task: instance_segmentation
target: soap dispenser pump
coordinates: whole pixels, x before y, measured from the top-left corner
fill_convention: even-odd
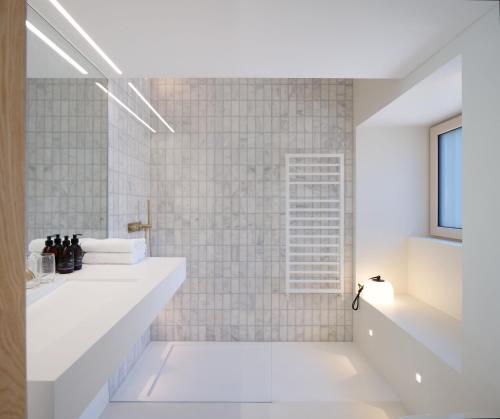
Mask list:
[[[82,269],[82,262],[84,253],[80,245],[79,246],[79,241],[78,236],[81,236],[81,234],[73,234],[73,238],[71,240],[71,246],[73,251],[74,259],[74,271]]]
[[[45,242],[45,246],[43,250],[42,249],[42,254],[54,254],[54,257],[56,257],[57,252],[56,248],[52,239],[53,236],[47,236],[47,238]]]
[[[63,274],[72,273],[74,270],[74,256],[73,251],[70,240],[69,241],[69,236],[65,236],[62,245],[63,245],[62,250],[59,256],[57,264],[57,273]]]

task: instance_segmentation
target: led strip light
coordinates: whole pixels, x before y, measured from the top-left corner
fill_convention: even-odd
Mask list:
[[[75,68],[82,74],[86,75],[88,72],[79,64],[72,58],[63,50],[49,38],[44,34],[30,22],[26,19],[26,25],[27,29],[35,35],[47,45],[51,48],[59,55]]]
[[[156,131],[142,119],[126,105],[119,99],[101,84],[98,82],[94,83],[110,97],[126,110],[129,113],[150,130],[151,132],[156,133]]]
[[[172,133],[175,133],[174,129],[173,129],[147,100],[131,82],[128,82],[129,87],[134,91],[149,108],[160,120]]]
[[[97,44],[87,33],[76,21],[57,0],[49,0],[52,5],[63,15],[66,19],[95,50],[113,69],[117,74],[121,75],[122,72],[117,66]]]
[[[57,0],[48,0],[95,50],[113,69],[117,74],[121,75],[122,71],[118,67],[89,35]],[[110,92],[100,83],[96,82],[96,85],[145,126],[154,133],[156,133],[156,131],[114,95]],[[130,81],[128,85],[171,132],[175,134],[175,131],[146,99]],[[60,52],[56,50],[60,54],[76,67],[78,64],[63,52],[59,48]],[[87,74],[87,72],[80,66],[81,69]]]

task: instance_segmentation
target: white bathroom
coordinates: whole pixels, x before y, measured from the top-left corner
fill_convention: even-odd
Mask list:
[[[0,192],[2,243],[0,317],[0,418],[12,419],[190,419],[194,418],[241,419],[464,419],[500,417],[500,306],[495,299],[499,293],[500,175],[500,2],[459,0],[201,1],[6,0],[0,8],[0,51],[6,76],[0,78],[1,173]]]

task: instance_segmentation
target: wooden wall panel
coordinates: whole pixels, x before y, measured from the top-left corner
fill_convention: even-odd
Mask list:
[[[25,23],[26,9],[25,0],[0,0],[0,419],[24,419],[26,412],[25,300],[24,269],[24,109],[25,63]]]

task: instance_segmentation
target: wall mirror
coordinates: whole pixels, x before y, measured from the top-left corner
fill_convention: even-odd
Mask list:
[[[107,217],[108,199],[108,97],[97,87],[96,82],[107,87],[107,80],[99,70],[36,11],[28,5],[27,16],[26,127],[25,142],[26,157],[25,180],[26,244],[35,239],[58,233],[64,235],[79,233],[89,237],[104,238],[108,235]]]

